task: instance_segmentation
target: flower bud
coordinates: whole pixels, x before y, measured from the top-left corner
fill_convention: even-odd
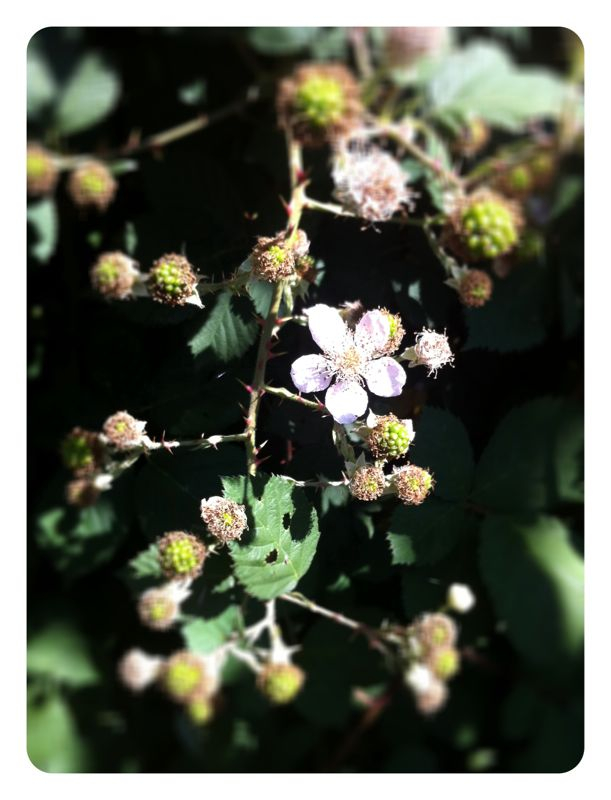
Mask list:
[[[114,414],[106,420],[103,427],[103,431],[110,444],[114,446],[117,450],[128,450],[142,445],[143,439],[145,432],[146,422],[138,420],[125,411],[121,411]]]
[[[458,670],[460,665],[460,658],[457,650],[452,647],[442,647],[431,650],[427,657],[427,665],[436,676],[442,681],[446,681],[452,678]]]
[[[415,662],[408,669],[404,675],[405,684],[417,695],[424,693],[430,690],[435,680],[435,677],[428,667],[421,663]]]
[[[90,271],[91,286],[99,293],[109,299],[123,300],[132,296],[132,290],[139,273],[135,267],[132,259],[120,252],[111,252],[100,255]]]
[[[360,218],[370,222],[383,221],[387,220],[404,207],[410,207],[415,193],[406,187],[407,175],[393,156],[375,147],[350,151],[342,148],[336,155],[332,173],[335,186],[335,196],[345,209]]]
[[[207,527],[209,532],[224,544],[230,541],[239,539],[244,531],[248,528],[245,507],[233,501],[220,496],[214,496],[207,499],[203,499],[200,506],[202,518]]]
[[[161,677],[162,686],[170,697],[177,702],[188,703],[200,697],[209,697],[214,687],[211,678],[207,673],[203,658],[194,653],[187,651],[179,651],[170,657],[163,666]]]
[[[163,256],[154,263],[148,277],[147,284],[150,295],[155,301],[174,306],[182,306],[196,294],[198,279],[192,266],[186,258],[176,253],[171,253]]]
[[[509,252],[517,245],[524,222],[522,213],[518,204],[494,192],[484,189],[476,192],[459,202],[450,217],[442,238],[442,244],[466,261],[479,261],[485,259],[493,259]]]
[[[80,165],[70,175],[68,183],[68,192],[77,206],[84,207],[95,207],[101,212],[105,211],[115,197],[117,187],[117,183],[108,169],[103,163],[91,160]]]
[[[411,66],[423,56],[434,56],[444,49],[448,40],[448,29],[444,27],[423,27],[390,27],[385,29],[385,38],[384,47],[387,65],[393,68],[406,68]]]
[[[163,662],[161,658],[150,656],[139,649],[132,649],[123,656],[118,665],[118,672],[121,682],[129,689],[135,692],[139,692],[146,688],[156,680],[161,671]]]
[[[65,466],[73,472],[75,476],[80,477],[91,475],[99,469],[102,464],[104,455],[104,448],[97,433],[83,429],[76,426],[64,439],[61,446],[61,455]]]
[[[420,505],[426,498],[434,486],[434,481],[432,476],[428,471],[413,464],[408,464],[394,472],[393,477],[393,481],[398,495],[402,502],[407,505]]]
[[[378,418],[368,437],[368,444],[369,448],[376,459],[398,459],[406,453],[414,437],[413,425],[410,420],[400,420],[392,414]]]
[[[276,104],[280,126],[291,131],[294,138],[306,145],[313,147],[336,141],[347,134],[360,123],[363,112],[358,84],[350,71],[343,64],[307,64],[297,67],[293,74],[280,82]]]
[[[359,500],[367,501],[371,501],[376,499],[382,495],[385,485],[385,477],[382,469],[374,466],[364,466],[356,469],[351,479],[349,487],[350,493]]]
[[[447,599],[447,605],[453,610],[460,613],[465,613],[471,610],[475,604],[475,596],[468,585],[460,584],[453,584],[448,588]]]
[[[450,348],[446,334],[438,333],[432,330],[423,328],[422,331],[416,334],[416,344],[411,348],[406,351],[406,356],[410,362],[409,366],[413,367],[421,365],[427,367],[429,377],[436,374],[439,369],[446,364],[452,364],[454,356]]]
[[[32,197],[38,197],[51,194],[55,188],[59,175],[58,170],[51,153],[41,146],[36,144],[29,144],[27,148],[27,193]]]
[[[100,490],[90,479],[84,478],[76,478],[68,483],[65,490],[66,502],[70,505],[82,508],[89,507],[96,503],[100,494]]]
[[[305,673],[297,665],[286,663],[268,663],[262,669],[257,678],[257,685],[259,689],[273,704],[280,705],[289,703],[295,698],[302,688],[305,678]]]
[[[164,631],[170,628],[177,618],[180,608],[180,603],[190,594],[189,590],[185,584],[172,581],[164,586],[147,590],[140,597],[138,603],[138,614],[142,624],[154,630]]]
[[[192,534],[180,531],[166,533],[158,542],[158,547],[160,566],[168,579],[189,578],[194,578],[201,574],[204,560],[206,556],[206,550],[202,542]]]

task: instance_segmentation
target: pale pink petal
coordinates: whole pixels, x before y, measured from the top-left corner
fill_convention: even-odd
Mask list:
[[[291,379],[300,392],[312,392],[321,391],[327,388],[330,384],[332,375],[328,371],[328,362],[323,356],[316,354],[301,356],[293,364],[291,368]]]
[[[383,350],[389,339],[390,335],[390,323],[386,314],[378,310],[373,310],[365,313],[356,326],[355,335],[355,341],[357,346],[361,347],[370,353]]]
[[[347,424],[352,422],[364,414],[367,408],[368,398],[366,391],[355,381],[346,381],[342,382],[337,382],[327,390],[325,397],[325,405],[336,421],[342,424]]]
[[[406,374],[402,366],[393,359],[389,357],[384,357],[371,361],[366,365],[362,373],[365,378],[369,388],[374,394],[383,397],[392,397],[397,396],[401,393],[406,380]]]
[[[338,310],[323,304],[319,304],[304,310],[308,318],[309,330],[316,344],[325,352],[336,352],[342,350],[348,333],[347,327]]]

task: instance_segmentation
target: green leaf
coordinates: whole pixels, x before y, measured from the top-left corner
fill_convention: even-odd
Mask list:
[[[121,88],[119,79],[115,71],[106,65],[98,55],[90,54],[83,57],[77,64],[61,94],[56,110],[56,124],[61,135],[70,135],[91,127],[106,117],[114,108],[119,98]]]
[[[58,223],[56,205],[53,198],[49,197],[29,205],[27,211],[27,221],[33,227],[36,239],[31,245],[31,252],[38,260],[44,263],[48,261],[55,251],[57,245],[58,229]]]
[[[56,568],[72,577],[87,574],[111,558],[125,534],[127,522],[123,515],[117,518],[112,499],[103,494],[94,506],[80,509],[72,507],[56,507],[45,510],[37,519],[36,536],[39,546],[49,554]]]
[[[431,497],[420,506],[412,507],[399,506],[393,514],[387,536],[392,550],[392,563],[396,565],[429,564],[435,563],[450,553],[459,541],[467,523],[466,513],[457,503],[444,502]]]
[[[78,729],[73,715],[67,703],[58,692],[38,699],[32,691],[28,697],[27,746],[27,753],[33,765],[44,772],[55,773],[71,773],[88,771],[91,767],[91,758],[84,740]]]
[[[548,289],[544,266],[538,262],[520,265],[505,278],[494,282],[494,288],[491,300],[481,308],[464,309],[469,333],[464,349],[469,350],[481,348],[503,353],[526,350],[542,343],[547,335],[548,316],[545,304],[548,299]]]
[[[415,425],[415,440],[409,451],[410,461],[433,472],[435,480],[434,496],[439,499],[456,501],[464,499],[471,489],[474,467],[472,448],[465,428],[460,420],[450,412],[439,408],[427,407]]]
[[[27,656],[27,669],[29,674],[49,676],[55,680],[73,687],[89,686],[98,682],[99,676],[90,655],[87,643],[81,634],[70,622],[63,620],[54,622],[35,634],[28,643]]]
[[[249,303],[242,298],[233,297],[230,292],[223,292],[218,297],[215,305],[208,317],[198,332],[189,340],[189,346],[192,353],[195,357],[209,348],[222,361],[228,361],[241,356],[247,351],[255,339],[258,328],[256,323],[252,316],[252,309]]]
[[[485,449],[476,470],[473,500],[488,510],[507,512],[523,510],[542,510],[564,501],[580,501],[583,496],[582,444],[583,440],[583,412],[577,404],[566,399],[546,397],[535,400],[512,410],[500,423]]]
[[[27,51],[27,111],[28,117],[36,117],[54,100],[57,90],[56,82],[52,71],[47,61],[31,41]]]
[[[278,56],[296,54],[310,46],[319,34],[320,28],[314,27],[255,27],[248,30],[247,37],[249,42],[254,49],[266,55]]]
[[[537,666],[561,671],[572,658],[579,656],[583,642],[584,621],[583,608],[583,560],[571,544],[569,532],[560,520],[554,517],[533,515],[518,517],[492,515],[483,522],[480,557],[481,570],[495,607],[498,618],[506,623],[508,637],[523,657]]]
[[[494,125],[511,130],[518,129],[531,119],[559,117],[569,92],[568,84],[546,69],[519,67],[513,64],[507,53],[496,44],[476,41],[452,54],[445,60],[428,85],[429,97],[435,112],[452,113],[462,117],[465,121],[471,116],[479,116]]]
[[[159,560],[159,555],[157,546],[154,542],[146,549],[133,558],[128,563],[128,567],[133,578],[137,580],[149,578],[162,578],[163,574]]]
[[[250,594],[262,600],[267,600],[294,589],[300,579],[308,570],[315,554],[319,536],[318,521],[315,509],[309,505],[304,491],[277,476],[271,476],[263,486],[262,480],[250,481],[245,477],[223,479],[225,495],[235,501],[246,505],[249,522],[249,530],[240,541],[230,543],[230,550],[234,563],[236,577]]]
[[[220,614],[210,619],[195,619],[182,626],[182,634],[188,649],[198,653],[207,654],[212,652],[227,641],[231,634],[242,628],[242,615],[239,606],[231,605]]]

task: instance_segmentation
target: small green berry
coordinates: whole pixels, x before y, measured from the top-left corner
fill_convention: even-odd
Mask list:
[[[94,473],[102,461],[103,447],[97,433],[76,427],[65,438],[61,446],[61,455],[66,467],[74,472],[75,476],[82,476]]]
[[[413,433],[404,422],[400,421],[395,415],[391,414],[377,420],[376,424],[369,435],[368,445],[375,458],[386,459],[397,459],[406,453],[413,438]]]
[[[149,291],[154,300],[171,305],[184,305],[188,298],[192,297],[196,290],[198,279],[192,266],[185,257],[174,253],[165,255],[154,263],[149,275],[148,284]]]
[[[297,696],[303,685],[305,678],[305,673],[298,667],[292,664],[275,664],[269,663],[260,671],[257,681],[258,689],[274,704],[280,705],[289,703]]]
[[[201,572],[206,553],[206,549],[200,540],[191,534],[181,531],[166,533],[158,542],[159,561],[164,574],[171,579],[193,577],[198,576]]]
[[[162,676],[162,685],[171,698],[178,702],[188,702],[197,697],[208,694],[210,679],[207,673],[202,659],[195,654],[187,651],[181,651],[176,653],[167,660],[164,666]]]

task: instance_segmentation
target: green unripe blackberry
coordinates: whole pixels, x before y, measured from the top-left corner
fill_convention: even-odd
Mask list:
[[[202,542],[191,534],[179,531],[167,533],[158,541],[158,549],[160,565],[165,575],[170,579],[196,577],[201,573],[203,564],[206,554],[206,550]]]
[[[94,207],[101,212],[105,211],[114,198],[117,190],[117,183],[109,170],[103,163],[91,160],[82,164],[71,173],[68,183],[68,191],[76,205],[83,207]]]
[[[293,74],[280,82],[277,98],[277,108],[280,125],[290,131],[295,139],[310,146],[319,146],[329,141],[333,141],[345,135],[359,123],[363,113],[359,85],[350,71],[341,64],[328,64],[306,64],[296,68]]]
[[[472,260],[493,259],[510,251],[517,243],[519,237],[518,228],[513,214],[503,201],[499,201],[493,198],[483,198],[471,204],[464,210],[461,217],[462,237],[463,244],[469,252]]]
[[[411,464],[409,464],[395,472],[394,477],[394,484],[398,495],[402,502],[407,505],[420,505],[426,498],[434,486],[434,481],[432,475],[426,470]]]
[[[66,502],[70,505],[82,508],[88,507],[94,505],[97,501],[101,492],[95,485],[92,480],[85,478],[77,478],[67,483],[65,491]]]
[[[394,415],[390,414],[378,419],[374,427],[369,434],[368,445],[375,458],[386,459],[396,459],[404,455],[408,449],[413,437],[407,426]]]
[[[258,688],[273,704],[280,705],[291,702],[297,695],[302,688],[305,678],[305,673],[298,667],[292,664],[278,664],[268,663],[260,672],[257,679]]]
[[[27,146],[27,190],[29,195],[33,197],[38,197],[50,194],[54,189],[58,179],[59,174],[51,153],[41,146],[32,144]]]
[[[164,665],[161,680],[163,687],[171,698],[178,702],[188,702],[199,697],[208,695],[211,682],[202,659],[195,654],[187,651],[179,651],[169,658]]]
[[[96,471],[102,462],[103,454],[103,448],[97,433],[83,429],[76,426],[64,439],[61,446],[61,455],[65,466],[77,476],[84,476],[89,475]]]
[[[186,258],[174,253],[164,255],[155,262],[149,274],[147,285],[152,298],[157,301],[174,306],[184,305],[188,298],[193,296],[197,286],[198,280],[193,268]]]
[[[214,715],[214,705],[208,697],[203,695],[195,698],[188,702],[186,709],[189,717],[192,723],[198,726],[203,726],[209,723],[212,719]]]
[[[101,254],[91,269],[90,274],[91,282],[94,289],[105,297],[112,299],[122,300],[132,296],[132,289],[136,280],[138,273],[133,260],[121,252],[111,252]]]
[[[427,659],[427,665],[438,678],[444,681],[451,679],[458,671],[460,664],[460,658],[457,650],[452,647],[443,647],[432,649]]]
[[[499,183],[499,187],[508,195],[514,197],[522,197],[528,194],[533,188],[533,176],[527,164],[518,164],[503,175]]]

